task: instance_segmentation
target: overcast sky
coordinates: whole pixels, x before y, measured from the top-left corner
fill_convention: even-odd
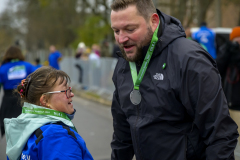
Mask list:
[[[8,0],[0,0],[0,13],[3,11],[6,6],[6,4]]]

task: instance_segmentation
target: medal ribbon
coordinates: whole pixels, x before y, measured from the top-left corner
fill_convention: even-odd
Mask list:
[[[159,21],[159,24],[155,31],[154,32],[151,42],[146,55],[144,59],[143,63],[139,72],[139,75],[137,75],[137,71],[136,64],[135,62],[129,62],[130,67],[131,71],[132,78],[133,80],[134,88],[135,90],[139,90],[139,87],[144,75],[146,71],[152,55],[155,48],[156,44],[158,40],[157,34],[160,23]]]
[[[34,114],[41,115],[47,115],[54,116],[66,119],[67,120],[71,121],[67,116],[65,113],[59,111],[46,109],[38,108],[29,109],[28,107],[22,107],[22,113]],[[74,126],[73,129],[77,132],[76,128]]]

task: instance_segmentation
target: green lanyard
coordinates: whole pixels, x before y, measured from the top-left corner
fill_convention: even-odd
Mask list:
[[[66,119],[67,120],[71,121],[67,116],[65,113],[59,111],[53,110],[44,109],[40,108],[29,109],[28,107],[22,107],[22,113],[34,114],[41,115],[47,115],[54,116]],[[73,129],[77,132],[76,128],[74,126]]]
[[[134,88],[135,90],[139,90],[139,87],[144,75],[146,71],[150,60],[154,50],[157,42],[158,40],[157,34],[160,23],[159,21],[159,24],[157,28],[154,32],[151,42],[146,55],[143,63],[141,68],[139,72],[139,75],[137,75],[137,71],[135,62],[129,62],[131,71],[132,78],[133,80]]]
[[[20,60],[18,59],[13,59],[12,58],[11,63],[18,62]]]

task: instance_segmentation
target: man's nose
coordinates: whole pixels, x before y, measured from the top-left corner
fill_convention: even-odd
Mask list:
[[[119,38],[119,43],[121,44],[126,42],[127,40],[128,42],[128,38],[129,39],[127,35],[123,33],[120,33]]]

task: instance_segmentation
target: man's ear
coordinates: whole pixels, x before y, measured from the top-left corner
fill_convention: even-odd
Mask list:
[[[152,28],[153,33],[155,31],[158,26],[158,25],[160,21],[160,19],[157,13],[156,13],[152,14],[152,15],[150,19],[150,23]]]
[[[47,101],[48,103],[46,95],[42,95],[40,98],[40,103],[41,105],[46,107],[47,105]]]

